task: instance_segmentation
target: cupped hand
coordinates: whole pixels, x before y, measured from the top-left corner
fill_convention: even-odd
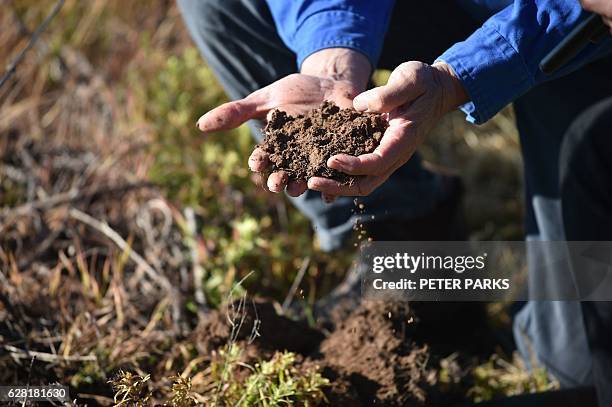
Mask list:
[[[328,100],[334,101],[340,107],[351,107],[353,98],[360,92],[351,82],[301,74],[291,74],[251,94],[243,99],[226,103],[208,112],[199,119],[197,124],[199,129],[204,133],[232,129],[251,119],[264,119],[273,109],[279,109],[293,115],[304,113],[319,106],[323,101]],[[273,173],[268,177],[267,186],[271,192],[282,192],[287,186],[287,193],[292,196],[300,196],[307,188],[306,182],[288,182],[288,174],[282,170]],[[257,147],[250,156],[248,163],[251,170],[255,172],[262,172],[267,170],[271,165],[267,153]]]
[[[468,98],[461,83],[449,66],[443,63],[428,65],[420,62],[412,61],[401,64],[393,71],[386,85],[369,90],[357,96],[353,102],[355,110],[388,114],[389,126],[375,151],[357,157],[343,154],[333,156],[328,159],[327,166],[350,175],[362,175],[351,185],[345,185],[327,178],[315,177],[308,180],[307,187],[332,196],[363,196],[368,195],[384,182],[390,175],[409,160],[429,132],[445,114],[466,102]]]
[[[317,107],[324,101],[332,101],[342,108],[351,107],[353,98],[365,89],[371,70],[368,59],[363,55],[353,50],[342,48],[327,48],[311,54],[303,61],[300,74],[289,75],[255,92],[243,99],[224,104],[208,112],[198,120],[198,128],[206,133],[235,128],[251,119],[264,119],[275,109],[280,109],[292,115],[301,114]],[[288,182],[288,174],[282,170],[273,173],[268,177],[267,185],[271,192],[282,192],[285,188],[290,196],[300,196],[307,188],[307,182]],[[255,172],[264,172],[272,166],[266,152],[257,147],[251,155],[248,162],[250,169]],[[323,192],[322,197],[327,202],[333,201],[334,196]]]

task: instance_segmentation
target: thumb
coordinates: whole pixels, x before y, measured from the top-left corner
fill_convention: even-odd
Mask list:
[[[253,94],[244,99],[225,103],[211,110],[198,119],[197,126],[202,132],[206,133],[232,129],[238,127],[245,122],[252,119],[265,117],[265,112],[262,108],[262,104],[257,95]]]
[[[426,64],[414,61],[400,64],[392,73],[387,84],[367,91],[357,96],[353,101],[353,105],[356,110],[383,113],[387,113],[392,111],[398,107],[412,101],[424,93],[425,83],[424,73]]]

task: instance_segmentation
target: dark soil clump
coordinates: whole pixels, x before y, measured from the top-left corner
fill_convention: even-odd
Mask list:
[[[436,371],[430,364],[430,354],[426,345],[418,345],[412,339],[414,332],[415,319],[408,305],[379,302],[363,302],[344,321],[340,321],[335,330],[320,346],[324,363],[333,368],[344,378],[349,380],[359,395],[360,402],[364,405],[374,405],[381,404],[387,406],[422,405],[428,400],[428,390],[437,380]],[[335,381],[332,385],[332,390],[336,390]],[[342,387],[337,390],[342,391]]]
[[[387,120],[380,114],[358,112],[353,109],[341,109],[332,102],[325,101],[319,108],[295,117],[278,110],[273,111],[270,119],[263,131],[265,138],[260,147],[270,155],[273,171],[283,170],[288,173],[289,181],[303,181],[316,176],[334,179],[344,184],[352,184],[356,178],[327,167],[326,163],[329,157],[342,153],[357,156],[372,152],[378,145],[388,125]]]

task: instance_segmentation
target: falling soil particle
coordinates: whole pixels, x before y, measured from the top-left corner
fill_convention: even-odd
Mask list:
[[[280,110],[273,111],[264,131],[265,139],[259,147],[269,154],[273,171],[284,170],[291,181],[303,181],[316,176],[334,179],[343,184],[352,184],[356,178],[327,167],[326,162],[331,156],[342,153],[357,156],[372,152],[377,147],[388,124],[383,115],[371,113],[360,113],[353,109],[341,109],[332,102],[326,101],[317,109],[311,111],[304,115],[291,116]]]

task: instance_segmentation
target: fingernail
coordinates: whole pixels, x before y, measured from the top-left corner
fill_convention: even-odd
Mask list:
[[[345,157],[347,158],[336,159],[334,160],[334,164],[330,167],[332,168],[339,171],[344,172],[348,172],[352,171],[354,167],[353,166],[351,162],[351,158],[349,157]]]
[[[357,96],[353,101],[353,105],[355,109],[356,110],[360,111],[364,111],[368,109],[368,102],[366,97],[364,96]]]
[[[204,129],[202,125],[203,120],[207,117],[208,113],[207,113],[200,117],[196,123],[196,127],[202,131],[204,131]]]
[[[268,189],[272,192],[278,193],[283,191],[286,185],[287,180],[286,176],[284,176],[279,180],[272,180],[268,178],[267,186],[268,184]]]
[[[332,159],[331,157],[328,163],[328,167],[338,166],[343,167],[346,165],[346,161],[345,161],[342,159],[337,157],[333,157]]]

